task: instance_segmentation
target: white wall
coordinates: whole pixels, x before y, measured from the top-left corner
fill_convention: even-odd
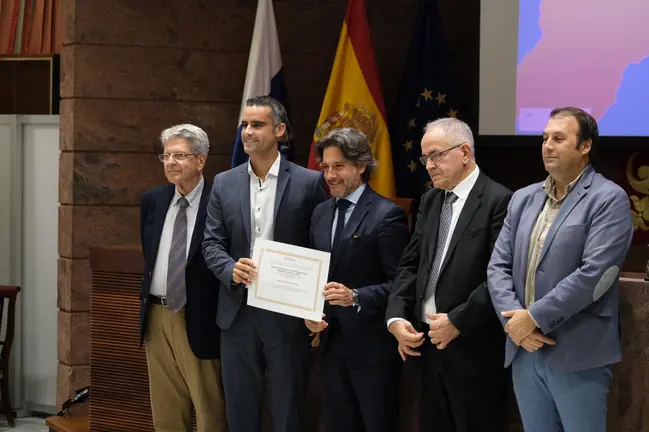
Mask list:
[[[56,406],[56,392],[58,356],[57,352],[58,334],[57,329],[58,211],[59,147],[59,125],[58,116],[29,116],[22,125],[23,149],[23,244],[22,250],[23,260],[22,294],[23,300],[23,379],[24,397],[28,408],[42,409]]]
[[[0,204],[0,221],[0,284],[21,285],[18,304],[15,341],[12,353],[11,369],[12,381],[12,403],[15,409],[33,409],[43,411],[54,411],[56,403],[57,345],[58,341],[57,324],[58,195],[59,139],[59,116],[0,116]]]

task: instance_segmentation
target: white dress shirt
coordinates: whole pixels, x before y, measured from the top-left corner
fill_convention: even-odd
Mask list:
[[[441,263],[443,263],[450,244],[452,236],[460,215],[468,197],[478,178],[480,170],[477,166],[474,170],[452,190],[446,192],[447,195],[450,192],[454,193],[458,198],[452,205],[452,216],[450,228],[443,247]],[[435,301],[434,295],[422,305],[422,316],[428,324],[431,321],[426,317],[426,313],[437,313]],[[389,326],[393,322],[402,318],[391,318],[387,324]],[[425,281],[428,282],[428,277]]]
[[[265,182],[255,175],[249,160],[248,165],[248,171],[250,178],[250,197],[251,219],[251,229],[250,258],[252,256],[255,240],[259,238],[269,240],[273,240],[274,228],[274,211],[280,164],[281,159],[278,151],[277,157],[266,176]]]
[[[154,266],[150,290],[150,294],[160,297],[166,297],[167,289],[167,278],[169,257],[172,240],[174,223],[179,210],[178,201],[183,196],[176,187],[174,195],[167,211],[161,235],[159,247]],[[199,184],[190,192],[185,197],[190,205],[186,208],[187,224],[187,240],[186,253],[189,253],[191,241],[200,202],[204,186],[204,180],[202,176]]]
[[[348,222],[355,207],[364,191],[366,187],[365,183],[364,183],[355,190],[355,191],[349,194],[345,199],[351,203],[345,213],[345,228]],[[334,215],[334,217],[331,232],[331,245],[333,246],[334,237],[338,219],[338,211],[336,208]],[[337,198],[336,202],[339,200]]]

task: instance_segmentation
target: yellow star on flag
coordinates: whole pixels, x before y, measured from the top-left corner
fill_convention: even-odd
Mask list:
[[[407,140],[403,146],[406,152],[407,151],[412,150],[413,141],[411,140]]]
[[[450,110],[447,114],[448,116],[453,118],[457,118],[457,114],[458,110],[456,110],[450,109]]]
[[[409,129],[416,127],[415,121],[414,117],[412,120],[411,118],[407,124],[408,124]]]
[[[438,105],[440,105],[446,102],[445,100],[446,96],[446,94],[442,94],[438,92],[437,97],[436,95],[435,99],[438,103]]]
[[[433,99],[432,92],[425,88],[423,93],[421,94],[424,98],[425,101],[430,99],[431,100]]]
[[[415,172],[417,168],[417,164],[413,161],[411,161],[411,163],[407,165],[411,172]]]

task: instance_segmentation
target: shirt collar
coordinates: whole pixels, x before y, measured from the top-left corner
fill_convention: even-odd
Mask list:
[[[275,161],[271,167],[267,175],[271,175],[275,177],[278,177],[280,168],[281,158],[280,154],[278,151],[277,156],[277,157]],[[251,164],[249,160],[248,163],[248,172],[251,178],[252,177],[258,178],[256,174],[255,174]]]
[[[204,186],[204,179],[201,175],[201,178],[197,186],[195,186],[193,190],[188,193],[185,197],[189,204],[189,207],[193,207],[197,204],[201,197]],[[174,196],[172,201],[173,205],[177,205],[179,199],[183,196],[176,187]]]
[[[556,185],[554,179],[549,175],[546,179],[543,185],[543,189],[549,198],[555,202],[559,202],[563,201],[574,187],[584,172],[585,172],[589,165],[587,165],[579,174],[574,180],[567,185],[565,195],[560,199],[556,199]]]
[[[466,200],[470,192],[474,186],[477,181],[480,171],[477,165],[474,170],[463,180],[451,190],[446,193],[451,192],[455,194],[460,200]]]
[[[355,206],[358,202],[366,187],[366,183],[363,183],[353,192],[348,195],[348,196],[343,198],[349,201]],[[338,199],[335,200],[338,201]]]

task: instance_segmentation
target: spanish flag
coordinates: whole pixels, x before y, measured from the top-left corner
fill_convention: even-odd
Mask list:
[[[395,197],[395,189],[390,140],[386,120],[386,113],[371,42],[364,0],[349,0],[345,18],[342,28],[334,62],[320,116],[314,134],[314,138],[309,157],[308,168],[319,169],[315,153],[315,143],[331,130],[344,127],[352,127],[361,131],[368,137],[375,157],[379,164],[370,183],[375,191],[387,197]]]

